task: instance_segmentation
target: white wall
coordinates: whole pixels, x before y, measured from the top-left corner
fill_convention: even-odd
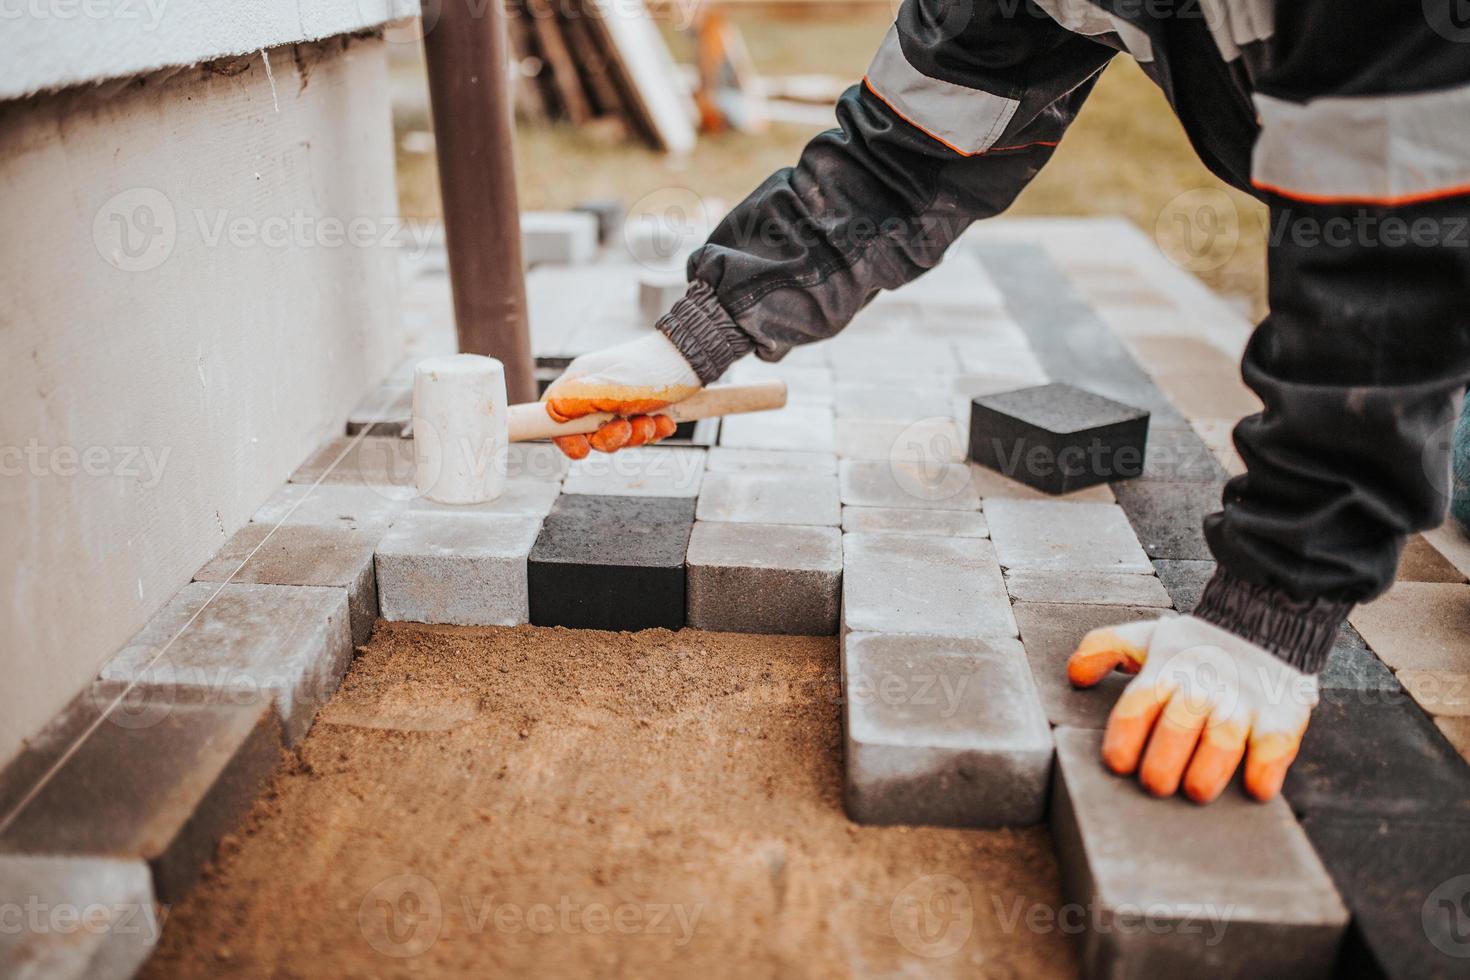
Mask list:
[[[0,0],[0,98],[11,98],[82,83],[129,76],[166,67],[188,65],[290,43],[323,38],[373,28],[391,20],[418,15],[418,0]]]
[[[338,432],[353,403],[392,367],[401,353],[395,252],[386,247],[396,211],[388,89],[382,40],[337,41],[272,51],[273,87],[258,58],[237,76],[193,68],[165,80],[143,78],[106,98],[79,90],[0,105],[0,601],[0,760],[9,758],[192,574],[321,440]],[[357,244],[336,241],[337,224],[357,220]]]

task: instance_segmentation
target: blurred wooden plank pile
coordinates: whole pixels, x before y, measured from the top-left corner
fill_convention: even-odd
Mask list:
[[[516,111],[523,119],[564,119],[577,125],[604,127],[614,139],[630,133],[669,153],[685,153],[694,146],[696,111],[689,87],[641,0],[506,0],[508,28],[514,65]]]

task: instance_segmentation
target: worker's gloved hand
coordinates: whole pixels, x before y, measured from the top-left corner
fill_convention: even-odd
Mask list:
[[[1115,669],[1137,674],[1114,705],[1103,740],[1103,762],[1114,772],[1127,775],[1137,771],[1143,788],[1160,797],[1174,794],[1182,780],[1186,796],[1197,803],[1210,803],[1224,790],[1244,755],[1245,789],[1262,802],[1276,795],[1296,754],[1318,696],[1316,676],[1302,673],[1261,648],[1213,624],[1188,616],[1101,628],[1085,635],[1067,665],[1069,679],[1076,687],[1092,687]]]
[[[576,460],[586,457],[593,448],[605,453],[653,442],[671,435],[676,427],[672,419],[658,411],[697,392],[702,386],[693,368],[665,335],[654,330],[648,336],[578,357],[546,391],[542,400],[551,419],[561,422],[604,411],[621,416],[588,435],[561,436],[553,440],[566,455]]]

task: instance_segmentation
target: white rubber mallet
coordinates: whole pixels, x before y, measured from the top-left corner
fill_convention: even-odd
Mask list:
[[[552,420],[540,402],[508,406],[503,365],[493,358],[467,353],[426,358],[415,367],[412,420],[418,493],[426,499],[445,504],[474,504],[494,500],[503,491],[509,443],[589,433],[616,416],[600,413],[560,424]],[[710,386],[662,411],[678,423],[725,415],[777,409],[786,405],[786,383],[773,380],[758,383]]]

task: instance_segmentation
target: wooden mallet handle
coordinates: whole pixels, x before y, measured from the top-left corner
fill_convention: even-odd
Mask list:
[[[673,404],[656,414],[666,414],[679,423],[717,416],[778,409],[786,405],[787,389],[784,380],[771,380],[749,384],[718,385],[703,389],[685,400]],[[548,416],[543,402],[511,405],[508,410],[508,438],[510,443],[594,432],[603,424],[618,417],[608,413],[597,413],[559,424]]]

